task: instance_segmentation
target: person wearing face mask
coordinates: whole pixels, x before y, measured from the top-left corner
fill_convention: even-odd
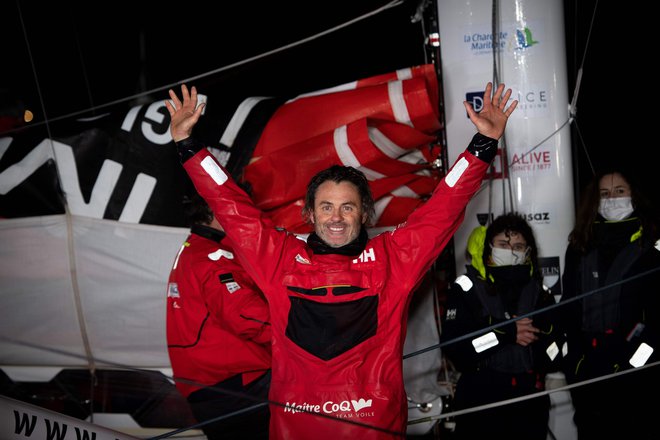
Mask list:
[[[638,438],[660,438],[660,431],[655,420],[660,409],[656,399],[660,390],[660,371],[657,367],[641,368],[660,360],[660,316],[660,245],[658,241],[658,215],[632,177],[621,170],[607,170],[595,176],[585,189],[566,252],[564,273],[562,277],[564,327],[567,337],[567,349],[564,361],[564,372],[569,383],[574,385],[571,395],[575,410],[574,419],[580,439]],[[592,378],[590,385],[579,383]]]
[[[538,251],[532,229],[523,217],[515,212],[499,216],[488,227],[478,226],[469,236],[467,249],[471,260],[466,273],[457,278],[449,291],[442,323],[443,352],[460,373],[454,395],[454,410],[460,410],[503,401],[543,391],[546,373],[560,369],[560,351],[563,335],[558,331],[552,310],[516,319],[515,318],[555,304],[554,296],[543,285],[537,259]],[[453,438],[461,439],[488,438],[513,438],[546,440],[548,433],[550,400],[547,395],[511,404],[506,404],[456,417],[456,426]]]

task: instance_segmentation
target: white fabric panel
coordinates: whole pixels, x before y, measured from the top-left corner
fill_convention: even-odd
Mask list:
[[[188,234],[188,229],[126,223],[82,217],[72,217],[77,280],[80,292],[80,303],[93,356],[98,364],[123,365],[139,368],[169,368],[169,361],[166,348],[165,320],[166,288],[170,267],[182,242]],[[86,367],[87,363],[75,301],[66,232],[66,218],[62,215],[4,220],[0,222],[0,305],[3,317],[0,321],[0,365],[18,365],[76,367]],[[7,340],[22,342],[17,344]]]
[[[82,356],[82,360],[21,345],[10,344],[0,339],[0,365],[30,365],[45,366],[84,362],[84,352],[74,303],[71,295],[72,289],[66,238],[66,225],[63,215],[14,219],[5,219],[0,221],[0,303],[2,317],[0,321],[0,338],[16,339],[61,350],[76,356]]]
[[[136,437],[105,427],[52,411],[0,395],[0,419],[4,423],[0,423],[0,438],[7,440],[22,440],[26,438],[40,439],[77,440],[81,439],[108,440],[136,440],[142,437]]]
[[[441,366],[441,350],[438,348],[403,359],[403,373],[406,393],[411,402],[409,402],[409,417],[410,421],[433,415],[440,415],[442,408],[442,396],[448,394],[438,383],[438,376]],[[431,277],[427,277],[414,294],[410,305],[406,337],[404,345],[404,356],[437,345],[440,337],[435,317],[434,292]],[[421,435],[429,432],[437,421],[431,421],[423,423],[409,425],[406,432],[411,435]],[[431,404],[431,410],[426,413],[421,412],[416,409],[415,404]]]

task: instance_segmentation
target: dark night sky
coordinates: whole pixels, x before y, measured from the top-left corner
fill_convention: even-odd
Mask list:
[[[37,2],[11,0],[0,6],[4,23],[1,31],[4,44],[0,86],[35,108],[36,119],[53,118],[119,100],[210,71],[296,41],[345,22],[385,4],[387,0],[315,2],[173,2],[131,1],[98,2],[80,1]],[[621,2],[565,0],[569,97],[573,97],[577,66],[585,59],[584,69],[577,107],[577,122],[573,130],[574,163],[580,186],[590,173],[585,150],[597,168],[610,161],[627,163],[639,169],[639,175],[650,186],[659,154],[649,113],[654,106],[652,69],[648,67],[655,46],[653,37],[643,35],[653,29],[650,14],[623,6]],[[425,62],[421,25],[410,22],[419,1],[410,1],[305,45],[193,82],[201,89],[236,103],[248,96],[290,96]],[[165,98],[165,90],[149,95],[148,100]],[[127,107],[128,101],[100,111]]]
[[[176,2],[177,8],[167,8],[168,2],[79,2],[63,1],[40,4],[37,11],[31,3],[15,0],[20,3],[23,22],[48,118],[113,101],[211,71],[297,41],[357,17],[390,2],[386,0],[315,2],[219,2],[212,5],[207,2]],[[196,81],[199,88],[207,91],[216,85],[227,99],[306,92],[355,80],[361,77],[424,62],[421,27],[410,23],[410,17],[416,6],[416,1],[399,6],[311,43]],[[9,83],[23,88],[22,93],[35,94],[35,81],[18,17],[13,23],[11,56],[16,59],[16,68],[8,72],[13,77]],[[13,4],[13,10],[3,16],[18,16],[17,6]],[[160,91],[150,98],[166,98],[166,91]]]
[[[584,59],[583,75],[577,102],[577,118],[572,130],[573,136],[574,164],[582,182],[590,177],[590,169],[585,150],[596,169],[614,164],[622,165],[632,170],[647,189],[647,193],[660,206],[660,192],[654,189],[657,185],[654,178],[660,157],[659,143],[654,137],[654,127],[658,122],[650,120],[656,99],[651,91],[657,87],[657,75],[648,65],[650,59],[654,58],[653,29],[658,25],[651,22],[654,18],[635,3],[596,1],[566,0],[565,6],[567,41],[567,56],[570,87],[569,96],[573,97],[577,68]]]

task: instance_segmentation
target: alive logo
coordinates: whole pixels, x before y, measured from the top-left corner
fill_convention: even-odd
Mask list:
[[[550,170],[552,165],[552,159],[551,152],[546,150],[544,151],[539,151],[533,150],[525,153],[514,153],[511,160],[510,169],[513,171],[527,171]]]

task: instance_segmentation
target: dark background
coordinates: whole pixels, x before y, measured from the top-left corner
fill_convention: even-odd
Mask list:
[[[141,100],[164,99],[167,87],[308,37],[388,4],[387,0],[312,2],[162,2],[142,1],[84,2],[74,1],[40,2],[13,0],[2,3],[2,41],[5,46],[0,81],[2,112],[10,112],[18,98],[35,113],[35,123],[44,119],[55,120],[71,114],[88,116],[127,107]],[[650,64],[656,50],[650,14],[631,3],[597,1],[564,0],[566,43],[570,99],[574,96],[579,66],[584,69],[577,102],[577,118],[572,126],[576,191],[590,178],[592,169],[619,162],[633,168],[656,201],[660,201],[654,179],[658,152],[653,115],[655,80]],[[313,41],[246,64],[189,81],[209,95],[219,96],[232,106],[248,96],[290,96],[429,61],[421,22],[413,23],[411,19],[421,3],[433,8],[435,2],[405,1],[401,4]],[[493,5],[484,0],[484,8]]]

